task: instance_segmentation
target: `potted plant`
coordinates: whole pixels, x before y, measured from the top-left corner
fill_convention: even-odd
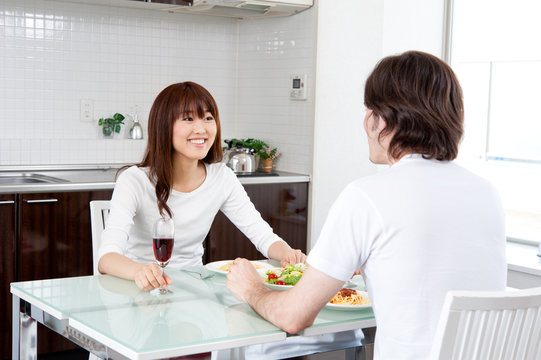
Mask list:
[[[268,146],[264,141],[257,139],[249,138],[247,139],[241,139],[242,143],[245,148],[250,148],[255,150],[255,154],[258,155],[263,148],[264,146]]]
[[[268,173],[272,172],[273,165],[273,161],[278,158],[281,154],[278,150],[277,148],[272,148],[266,145],[264,145],[261,149],[258,154],[261,158],[263,163],[263,171]]]
[[[112,138],[115,132],[120,134],[121,129],[121,125],[124,125],[123,121],[125,118],[121,113],[115,113],[112,118],[100,118],[97,125],[102,126],[102,133],[105,138]]]

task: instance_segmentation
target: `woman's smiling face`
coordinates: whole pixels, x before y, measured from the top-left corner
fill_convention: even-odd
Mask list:
[[[217,130],[217,125],[215,119],[210,112],[205,111],[204,117],[200,119],[196,113],[186,113],[180,118],[176,120],[173,126],[173,147],[177,155],[190,160],[201,160],[205,158],[215,141]]]

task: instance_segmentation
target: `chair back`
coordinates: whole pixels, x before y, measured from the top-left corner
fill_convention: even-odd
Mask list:
[[[110,209],[110,200],[95,200],[90,202],[91,225],[92,239],[93,270],[93,274],[99,274],[98,267],[98,260],[97,256],[99,248],[101,241],[101,235],[105,227],[107,219]]]
[[[449,291],[446,297],[434,339],[430,359],[541,359],[541,288],[490,292],[488,291]]]

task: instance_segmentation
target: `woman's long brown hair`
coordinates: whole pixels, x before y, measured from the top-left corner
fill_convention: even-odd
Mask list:
[[[142,167],[148,167],[150,179],[154,182],[159,211],[162,216],[167,213],[169,217],[173,217],[172,211],[167,204],[173,185],[173,155],[174,151],[172,139],[173,133],[173,126],[175,121],[188,114],[195,114],[202,119],[207,111],[211,113],[216,122],[217,129],[216,136],[211,148],[203,161],[208,164],[221,161],[223,156],[221,144],[221,131],[218,107],[212,95],[200,85],[193,82],[183,82],[168,86],[158,94],[150,110],[148,124],[148,140],[143,160],[135,166]]]

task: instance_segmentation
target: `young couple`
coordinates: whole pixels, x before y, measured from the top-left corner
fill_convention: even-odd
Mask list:
[[[99,265],[100,272],[134,280],[140,288],[147,291],[172,281],[155,266],[149,241],[152,221],[159,216],[173,216],[179,230],[170,266],[201,265],[202,243],[218,210],[223,211],[248,237],[264,256],[279,260],[283,264],[307,261],[309,268],[295,287],[286,292],[274,292],[264,286],[259,276],[246,259],[236,259],[228,275],[227,285],[234,296],[252,306],[261,316],[290,333],[295,333],[312,324],[319,311],[336,293],[357,269],[361,269],[372,302],[377,324],[375,355],[377,359],[420,359],[428,356],[445,294],[450,290],[504,290],[506,281],[504,215],[498,194],[488,182],[454,163],[463,133],[464,110],[461,88],[451,68],[438,58],[424,52],[411,51],[380,60],[366,81],[364,103],[367,109],[364,124],[372,163],[389,165],[388,170],[354,181],[345,188],[332,207],[318,239],[307,258],[275,235],[252,205],[234,174],[221,163],[220,128],[217,106],[209,92],[193,82],[171,85],[159,94],[149,115],[149,140],[143,161],[120,174],[112,199],[111,217],[103,236]],[[277,358],[282,355],[270,354],[262,348],[263,358]],[[359,334],[354,334],[352,342],[358,344]],[[288,312],[277,311],[286,307]]]

